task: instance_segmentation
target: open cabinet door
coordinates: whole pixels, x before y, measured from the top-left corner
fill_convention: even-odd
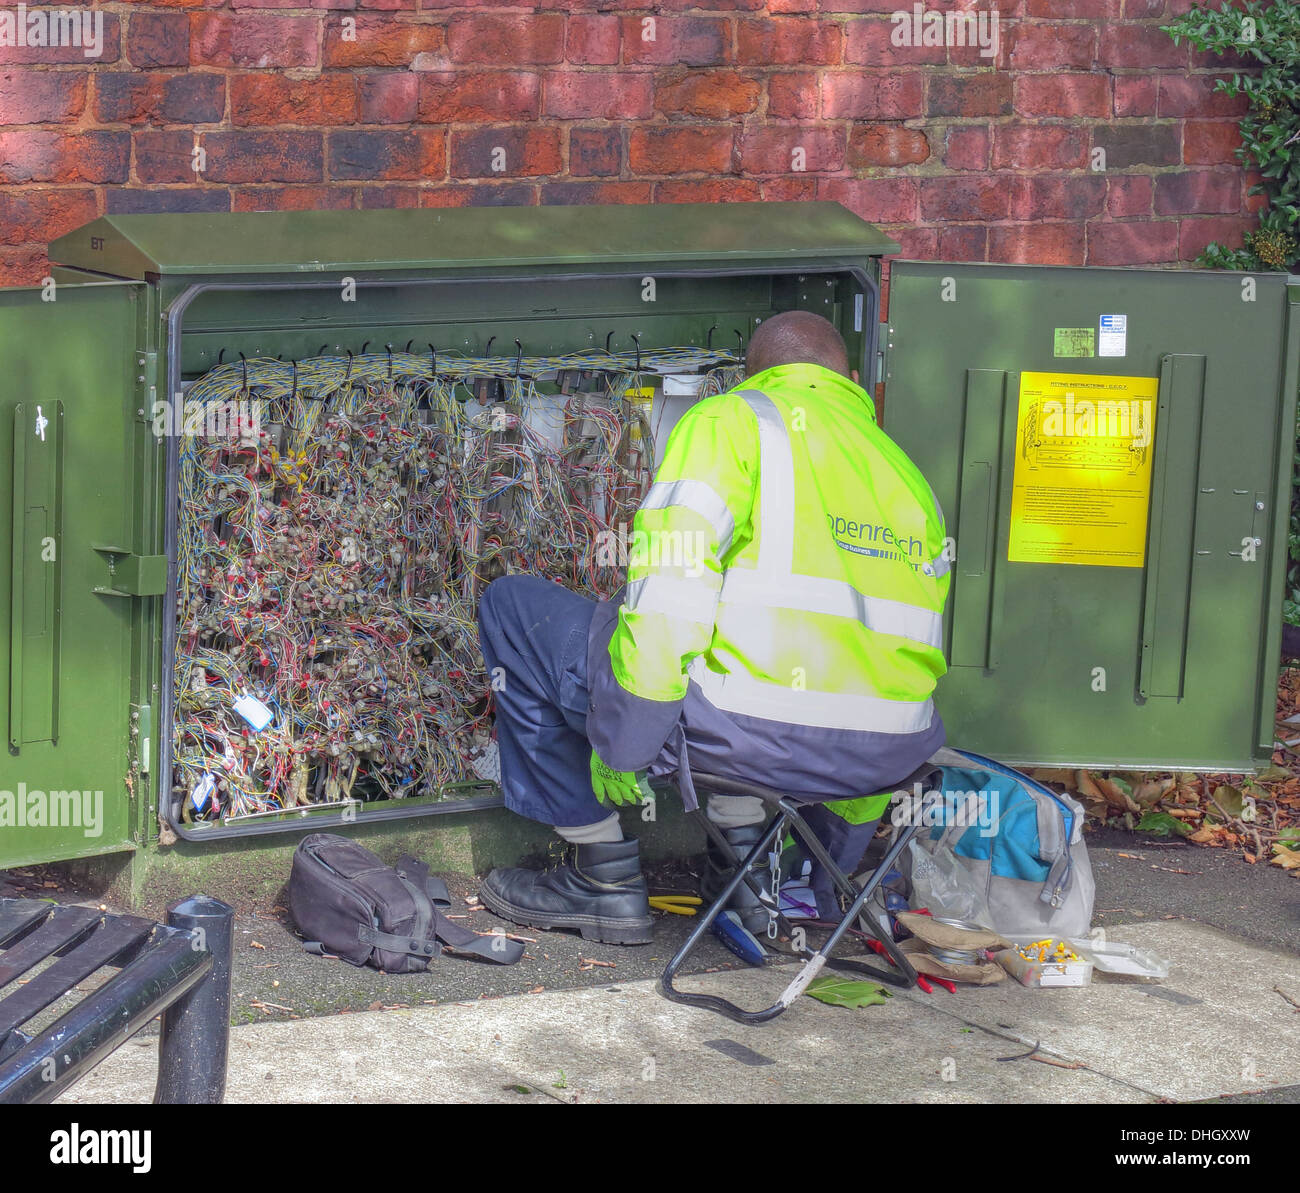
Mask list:
[[[0,717],[5,735],[0,755],[0,867],[92,855],[130,847],[128,777],[132,601],[119,598],[110,568],[130,555],[106,553],[105,548],[129,546],[132,502],[129,438],[136,411],[134,355],[141,284],[59,285],[51,302],[40,288],[0,289],[0,619]]]
[[[952,744],[1020,764],[1244,771],[1266,764],[1272,749],[1300,349],[1300,291],[1282,275],[896,262],[891,267],[883,424],[926,475],[945,510],[955,553],[946,642],[950,668],[936,695]]]

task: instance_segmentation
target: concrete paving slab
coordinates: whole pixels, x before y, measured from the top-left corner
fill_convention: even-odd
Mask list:
[[[1300,999],[1300,957],[1265,949],[1188,920],[1124,925],[1111,932],[1111,939],[1147,948],[1172,962],[1169,978],[1161,983],[1101,977],[1084,989],[1029,990],[1009,981],[954,1004],[935,1003],[937,1008],[1080,1062],[1160,1097],[1183,1101],[1235,1094],[1300,1083],[1300,1017],[1273,988],[1277,986]]]
[[[904,996],[858,1011],[830,1008],[806,998],[772,1024],[747,1028],[709,1012],[670,1003],[645,982],[386,1012],[369,1012],[241,1026],[233,1030],[227,1100],[233,1103],[294,1102],[445,1102],[618,1103],[945,1102],[1127,1102],[1148,1100],[1143,1091],[1093,1072],[996,1059],[1022,1050],[1006,1039]],[[64,1097],[68,1103],[140,1103],[151,1099],[157,1053],[153,1041],[128,1044]],[[744,1005],[757,1005],[788,982],[792,969],[728,973],[685,979],[684,986],[722,994]],[[954,997],[960,1003],[979,997],[970,991]]]

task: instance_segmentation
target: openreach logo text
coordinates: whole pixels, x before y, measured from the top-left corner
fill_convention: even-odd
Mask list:
[[[996,58],[999,44],[999,14],[996,8],[986,11],[935,11],[926,9],[924,5],[916,2],[910,11],[898,10],[891,14],[891,44],[900,47],[941,46],[978,47],[981,58]]]
[[[103,833],[103,791],[49,790],[29,789],[25,783],[19,783],[17,792],[0,789],[0,830],[11,829],[55,827],[62,828],[80,828],[85,837],[96,838]]]
[[[989,837],[996,835],[1000,812],[1000,793],[995,790],[922,790],[922,785],[917,781],[910,792],[900,792],[892,806],[891,819],[894,826],[910,826],[916,824],[926,827],[978,827],[978,836]]]
[[[15,10],[6,9],[0,12],[0,47],[41,49],[48,48],[81,47],[85,58],[100,58],[103,53],[103,13],[99,11],[62,9],[41,7],[29,10],[27,4],[19,3]]]
[[[151,1171],[151,1129],[124,1130],[83,1129],[74,1121],[67,1129],[59,1129],[51,1133],[50,1164],[77,1164],[129,1166],[134,1173],[143,1174]]]

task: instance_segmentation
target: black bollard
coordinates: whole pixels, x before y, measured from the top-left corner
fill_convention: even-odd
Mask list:
[[[197,894],[169,908],[167,926],[186,931],[201,931],[201,941],[213,956],[213,966],[206,976],[188,993],[162,1013],[158,1073],[154,1104],[219,1104],[224,1100],[230,1027],[230,1004],[233,940],[233,909],[218,899]]]

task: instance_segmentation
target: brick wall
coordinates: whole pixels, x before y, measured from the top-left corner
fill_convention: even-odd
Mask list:
[[[1239,103],[1211,93],[1224,64],[1175,46],[1157,27],[1191,0],[999,0],[999,50],[992,60],[973,47],[892,45],[894,0],[677,0],[650,6],[627,0],[518,4],[449,0],[147,0],[96,5],[104,15],[103,55],[88,64],[80,48],[0,47],[0,283],[30,283],[44,275],[46,241],[104,212],[832,198],[889,230],[912,256],[961,260],[1134,264],[1188,262],[1213,238],[1237,244],[1250,221],[1246,178],[1233,159]],[[990,0],[956,0],[956,6],[989,10]],[[200,175],[192,170],[195,142],[206,156]]]

